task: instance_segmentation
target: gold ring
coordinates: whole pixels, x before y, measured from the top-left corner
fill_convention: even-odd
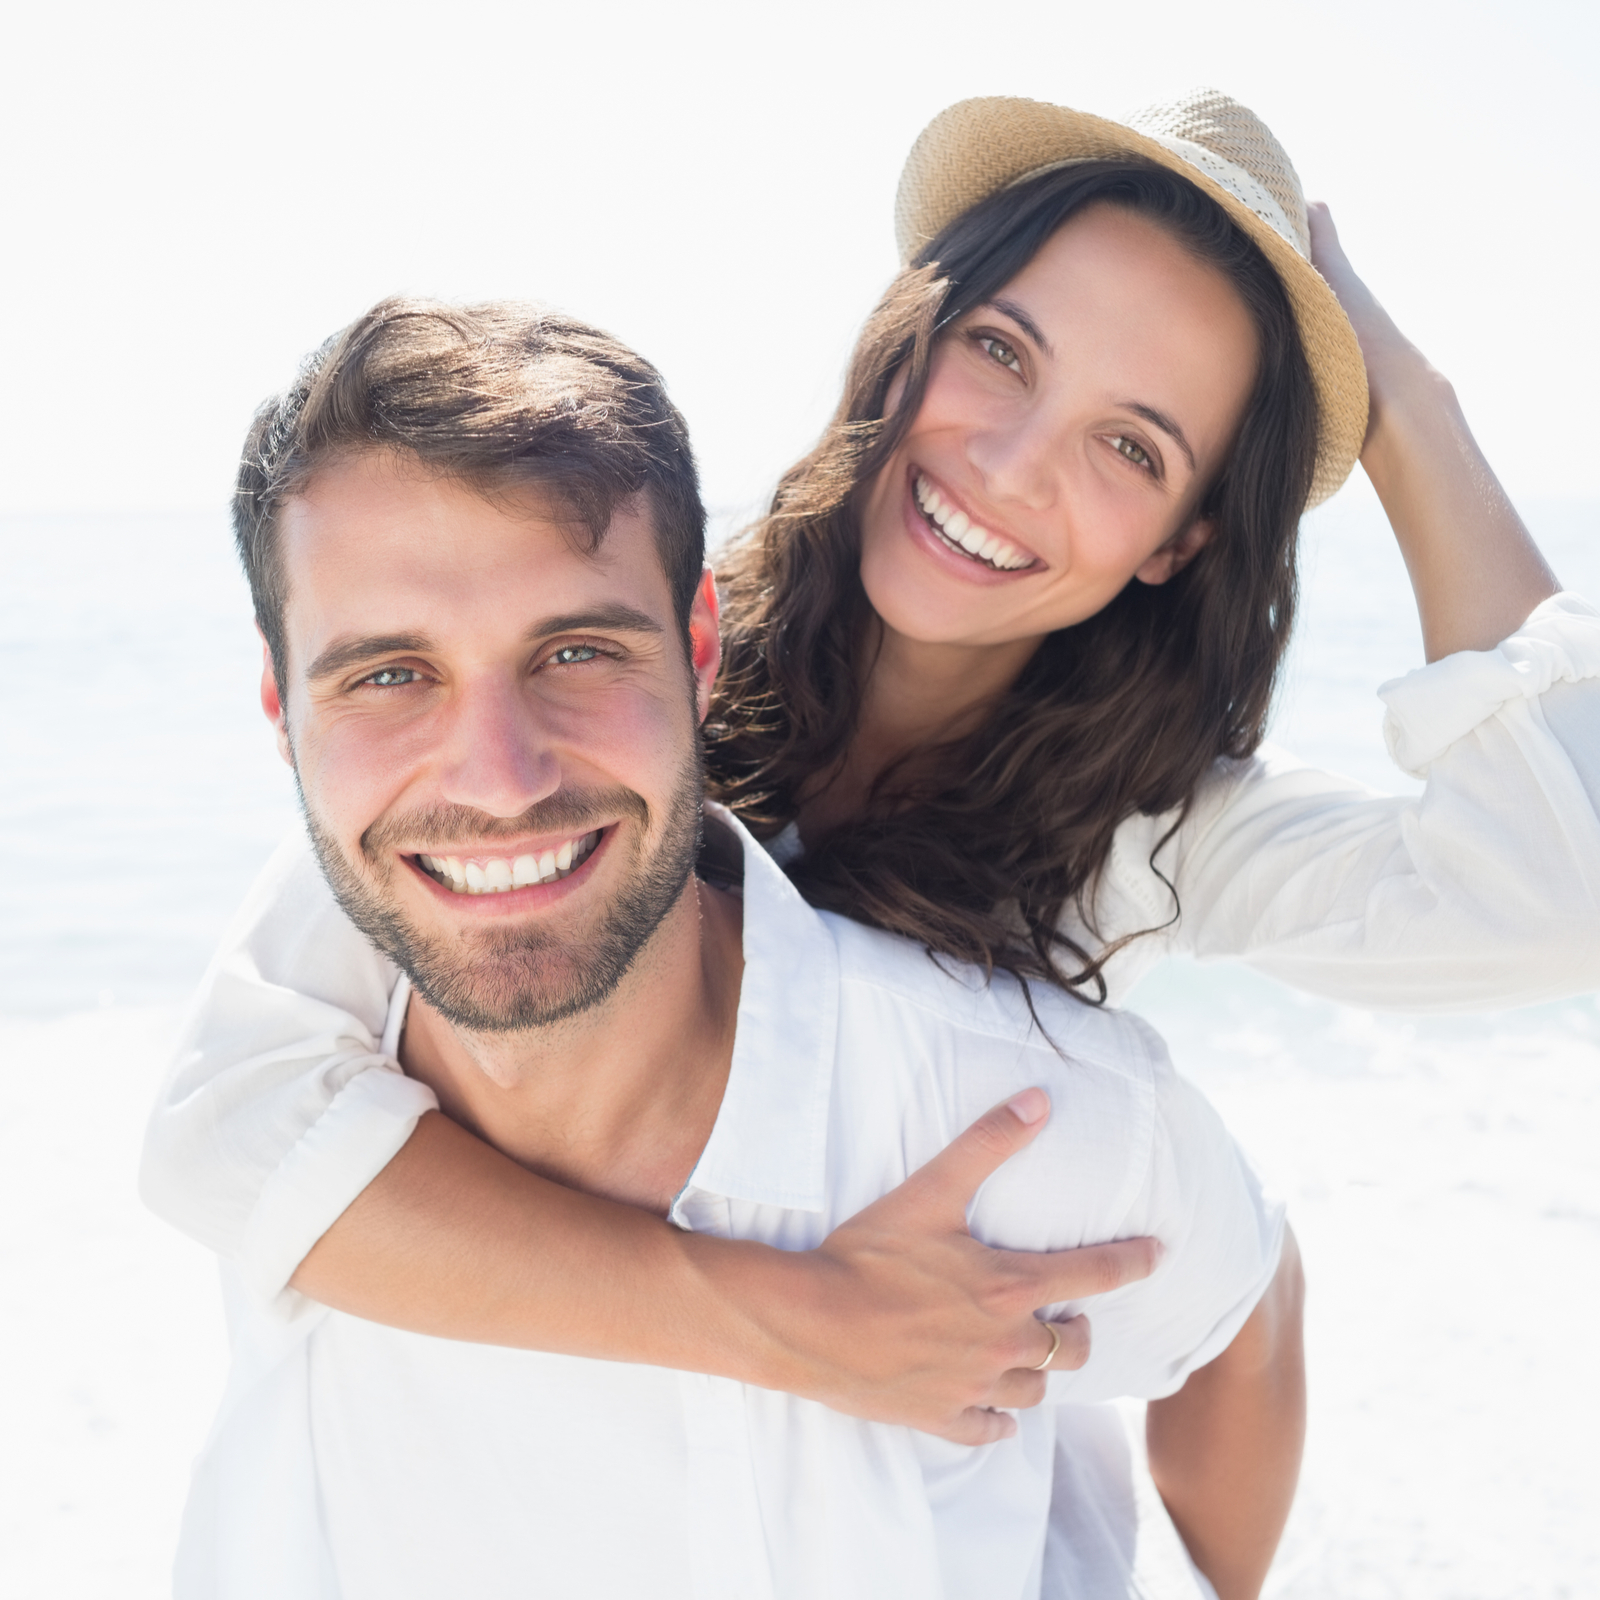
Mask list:
[[[1044,1322],[1043,1326],[1052,1334],[1052,1346],[1045,1358],[1036,1365],[1026,1369],[1034,1371],[1043,1371],[1049,1367],[1061,1345],[1061,1337],[1058,1327],[1053,1322]]]

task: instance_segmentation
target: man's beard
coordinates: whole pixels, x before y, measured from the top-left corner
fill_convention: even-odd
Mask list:
[[[663,817],[659,842],[646,855],[643,845],[652,818],[645,799],[628,789],[562,790],[512,820],[491,818],[470,808],[445,806],[386,818],[365,831],[360,842],[366,870],[357,869],[307,805],[305,812],[316,854],[339,903],[355,925],[408,975],[418,993],[453,1025],[473,1033],[511,1032],[549,1026],[599,1005],[611,995],[690,880],[699,846],[703,778],[697,750],[685,767]],[[389,842],[438,840],[482,846],[535,833],[583,834],[618,816],[638,822],[631,867],[592,933],[559,933],[537,926],[499,929],[489,926],[463,934],[432,934],[413,926],[385,892],[396,866]]]

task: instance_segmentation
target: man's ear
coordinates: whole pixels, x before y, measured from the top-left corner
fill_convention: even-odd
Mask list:
[[[720,611],[712,568],[706,564],[691,607],[688,624],[692,670],[696,686],[697,719],[702,723],[709,712],[712,689],[721,663],[720,626]]]
[[[260,702],[264,713],[275,729],[279,752],[286,763],[293,767],[294,761],[286,721],[286,716],[270,649],[257,628],[258,636],[262,638],[263,666],[260,688]]]
[[[1154,552],[1133,574],[1141,582],[1154,586],[1166,583],[1192,561],[1210,540],[1215,531],[1214,519],[1196,517]]]

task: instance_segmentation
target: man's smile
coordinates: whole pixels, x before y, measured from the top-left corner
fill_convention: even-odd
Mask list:
[[[417,853],[411,857],[423,873],[451,893],[470,896],[498,894],[566,879],[580,867],[597,848],[606,830],[602,828],[571,836],[556,843],[496,854],[481,850],[453,853]]]

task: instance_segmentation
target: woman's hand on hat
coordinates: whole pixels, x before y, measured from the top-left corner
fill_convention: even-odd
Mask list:
[[[1354,269],[1344,251],[1328,206],[1321,201],[1307,203],[1312,263],[1333,290],[1357,335],[1367,372],[1370,399],[1367,438],[1369,444],[1383,419],[1385,407],[1396,403],[1403,388],[1419,379],[1430,386],[1440,380],[1423,355],[1401,332],[1394,321]]]
[[[1403,554],[1416,595],[1426,657],[1430,662],[1463,650],[1487,651],[1511,634],[1537,605],[1560,589],[1558,583],[1476,443],[1451,385],[1406,338],[1348,263],[1326,204],[1308,206],[1312,262],[1337,295],[1358,337],[1367,371],[1370,401],[1368,428],[1360,459],[1384,507]]]
[[[783,1263],[783,1341],[789,1352],[779,1386],[871,1420],[911,1426],[960,1444],[980,1445],[1015,1434],[1016,1422],[1005,1410],[1036,1406],[1045,1396],[1047,1370],[1079,1369],[1090,1355],[1088,1319],[1082,1315],[1044,1325],[1033,1314],[1040,1307],[1103,1293],[1148,1276],[1160,1259],[1161,1247],[1154,1239],[1125,1240],[1066,1251],[1033,1253],[988,1248],[969,1234],[966,1212],[977,1189],[996,1169],[1034,1139],[1048,1121],[1049,1100],[1041,1089],[1028,1089],[985,1114],[897,1188],[841,1225],[815,1250],[789,1255]]]

